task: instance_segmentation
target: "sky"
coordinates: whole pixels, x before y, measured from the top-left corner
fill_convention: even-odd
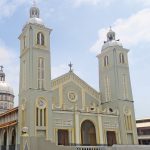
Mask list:
[[[37,5],[40,9],[40,13],[45,25],[53,30],[51,34],[51,45],[52,79],[68,72],[69,70],[68,64],[72,61],[74,72],[82,79],[98,91],[99,91],[99,84],[98,63],[97,56],[101,51],[102,44],[106,39],[106,35],[110,26],[116,33],[116,38],[120,40],[124,48],[130,49],[129,56],[130,75],[131,79],[135,110],[135,114],[138,119],[150,117],[150,0],[84,0],[36,0]],[[1,9],[0,18],[0,65],[4,65],[4,71],[6,74],[6,80],[10,83],[14,90],[15,96],[15,106],[18,106],[19,71],[19,63],[20,47],[18,37],[21,33],[23,27],[29,19],[29,10],[33,2],[32,0],[0,0],[0,11]]]

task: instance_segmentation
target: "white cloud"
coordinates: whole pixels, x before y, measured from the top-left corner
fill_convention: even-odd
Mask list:
[[[56,67],[56,66],[53,67],[52,65],[52,71],[51,69],[52,73],[52,79],[57,78],[57,77],[62,75],[68,72],[68,65],[64,64],[62,64]]]
[[[150,5],[150,1],[148,0],[134,0],[135,2],[141,4],[145,6],[149,6]],[[131,1],[130,0],[130,2],[131,2]]]
[[[5,63],[9,63],[11,60],[12,59],[16,56],[15,55],[10,48],[6,47],[5,43],[1,40],[0,41],[0,57],[1,63],[2,61],[5,65]]]
[[[104,5],[107,6],[111,4],[112,2],[113,1],[115,0],[107,0],[108,1],[100,0],[73,0],[74,5],[77,6],[83,5],[86,4],[91,5],[95,5],[102,4],[104,7]]]
[[[150,19],[149,21],[150,15],[150,9],[144,9],[132,15],[129,18],[123,19],[122,18],[118,19],[112,24],[112,28],[117,34],[117,38],[119,37],[123,43],[125,43],[128,47],[133,46],[135,46],[139,44],[139,43],[146,42],[150,42]],[[90,51],[98,53],[97,52],[99,51],[104,40],[106,40],[106,35],[108,31],[108,28],[103,28],[98,31],[98,39],[93,45],[90,49]]]
[[[0,7],[1,13],[0,14],[0,18],[12,16],[13,15],[17,8],[26,3],[30,3],[29,2],[31,3],[30,0],[0,0]]]
[[[103,6],[108,6],[114,2],[120,1],[118,0],[104,0],[106,1],[102,0],[72,0],[75,6],[79,6],[85,4],[92,5],[96,5],[101,4]],[[132,3],[138,4],[144,6],[149,6],[150,4],[150,0],[132,0]],[[125,0],[125,2],[129,3],[130,4],[131,4],[131,0]]]

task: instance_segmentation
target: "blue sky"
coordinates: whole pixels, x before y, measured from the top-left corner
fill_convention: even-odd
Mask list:
[[[98,62],[96,55],[100,53],[103,41],[106,40],[106,35],[111,25],[116,34],[117,38],[120,39],[124,47],[130,49],[129,56],[130,71],[135,107],[136,118],[141,118],[150,117],[150,59],[150,1],[148,0],[95,0],[37,0],[37,4],[41,11],[41,17],[44,21],[45,25],[53,29],[51,36],[52,79],[69,71],[68,63],[71,61],[73,65],[74,72],[78,75],[94,88],[99,90],[98,67]],[[32,4],[32,0],[0,0],[0,43],[0,65],[3,65],[7,76],[7,81],[13,86],[16,98],[15,99],[15,107],[18,103],[19,71],[19,42],[18,37],[21,32],[23,26],[27,21],[29,17],[29,10]]]

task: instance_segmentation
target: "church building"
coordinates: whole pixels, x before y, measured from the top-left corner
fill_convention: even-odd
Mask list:
[[[49,143],[55,143],[55,145],[76,146],[96,146],[105,145],[112,146],[113,144],[130,145],[138,144],[134,108],[134,104],[130,79],[128,59],[128,54],[129,50],[123,47],[121,43],[115,38],[115,32],[110,29],[107,34],[106,39],[97,58],[99,63],[99,83],[100,91],[97,91],[73,72],[70,63],[70,70],[65,74],[55,79],[51,80],[51,55],[50,42],[52,29],[48,28],[44,23],[40,17],[40,9],[34,4],[30,9],[30,17],[23,28],[19,37],[20,43],[20,74],[19,97],[19,107],[13,108],[14,95],[13,90],[5,80],[5,74],[2,66],[0,70],[0,149],[5,150],[11,149],[12,150],[18,149],[23,150],[28,150],[30,146],[35,146],[34,142],[40,139]]]

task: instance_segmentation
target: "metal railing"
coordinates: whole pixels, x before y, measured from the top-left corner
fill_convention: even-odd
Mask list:
[[[106,146],[76,146],[75,149],[78,150],[108,150],[108,147]]]
[[[80,145],[70,144],[66,147],[70,147],[71,150],[109,150],[109,147],[108,147],[104,145],[91,146],[85,145],[87,146]],[[20,150],[20,145],[11,145],[7,146],[1,145],[0,148],[0,150]]]

